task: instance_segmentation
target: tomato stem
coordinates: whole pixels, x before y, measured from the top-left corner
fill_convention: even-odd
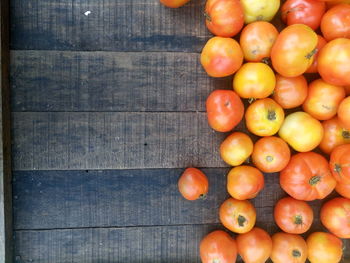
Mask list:
[[[316,48],[313,50],[305,56],[307,59],[310,59],[317,53],[318,49]]]
[[[272,162],[274,158],[271,156],[266,156],[266,161],[268,162]]]
[[[350,131],[344,130],[343,129],[342,134],[343,138],[348,139],[350,139]]]
[[[206,12],[203,13],[206,19],[210,22],[212,21],[212,19],[210,15]]]
[[[268,120],[272,121],[275,120],[276,120],[276,112],[272,110],[268,110],[268,115],[267,116]]]
[[[247,221],[245,217],[241,215],[239,215],[238,218],[238,223],[240,227],[243,227],[245,222]]]
[[[295,215],[294,222],[294,223],[298,225],[302,225],[303,223],[302,216],[301,215],[297,215],[296,217]]]
[[[335,172],[340,173],[341,173],[342,169],[341,165],[339,164],[335,164],[334,169]]]
[[[292,251],[292,254],[294,258],[301,257],[301,255],[300,251],[299,251],[295,249]]]
[[[317,176],[313,176],[309,181],[309,184],[313,186],[314,185],[315,185],[321,180],[321,176],[315,175]]]

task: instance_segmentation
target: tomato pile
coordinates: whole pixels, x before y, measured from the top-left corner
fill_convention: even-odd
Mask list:
[[[218,132],[232,132],[220,145],[220,156],[228,165],[233,166],[227,177],[227,191],[231,197],[222,203],[219,209],[219,220],[227,229],[239,235],[235,239],[225,232],[220,230],[210,233],[200,242],[200,255],[203,263],[221,262],[235,262],[238,253],[246,263],[263,263],[270,257],[274,263],[305,262],[307,258],[312,263],[335,263],[341,260],[343,251],[341,238],[350,239],[350,0],[344,0],[279,0],[207,0],[204,11],[206,27],[214,35],[204,46],[199,60],[208,75],[215,78],[233,76],[232,90],[215,90],[208,97],[206,103],[208,122],[211,128]],[[248,199],[255,198],[264,187],[264,177],[263,173],[279,173],[280,186],[289,195],[275,203],[274,218],[281,231],[271,237],[265,230],[255,227],[257,215],[253,205]],[[178,182],[180,193],[188,200],[195,200],[207,194],[209,185],[205,174],[196,168],[187,168]],[[309,231],[314,219],[313,211],[307,201],[326,198],[335,189],[341,196],[325,202],[320,211],[320,220],[329,232],[314,232],[305,239],[299,235]],[[278,11],[286,27],[279,32],[271,22]],[[183,5],[190,0],[160,0],[164,5],[175,8]],[[250,134],[233,130],[243,119]],[[313,73],[313,81],[308,82],[307,73]],[[244,165],[248,158],[250,165]],[[254,143],[256,135],[260,138]]]

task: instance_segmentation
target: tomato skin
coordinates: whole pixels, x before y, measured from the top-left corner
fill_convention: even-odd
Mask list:
[[[343,245],[341,240],[335,236],[329,233],[323,232],[314,232],[308,236],[307,240],[306,240],[308,248],[308,258],[311,263],[337,263],[341,261],[343,251],[342,245]]]
[[[322,19],[321,26],[321,30],[324,38],[328,41],[338,38],[350,38],[350,4],[340,4],[333,7],[327,11],[324,15]]]
[[[272,249],[272,240],[268,233],[262,229],[255,227],[250,231],[244,234],[239,234],[236,239],[237,243],[238,252],[242,258],[245,263],[262,263],[267,261],[270,256]]]
[[[318,42],[316,48],[317,50],[314,57],[314,60],[312,64],[307,70],[305,73],[318,73],[318,58],[320,50],[327,44],[327,41],[322,36],[318,35],[317,34],[318,38]]]
[[[320,26],[321,21],[322,17],[326,10],[326,5],[324,2],[320,2],[315,0],[287,0],[283,5],[281,11],[282,18],[283,22],[288,25],[297,24],[304,24],[315,30]]]
[[[331,153],[330,158],[330,163],[329,161],[331,171],[335,179],[339,182],[345,182],[350,183],[350,144],[346,144],[335,147]]]
[[[341,4],[350,4],[350,0],[331,0],[326,2],[327,9],[329,9],[336,5]]]
[[[349,96],[350,94],[350,84],[349,86],[345,86],[344,88],[347,96]]]
[[[243,200],[255,198],[258,194],[264,187],[264,177],[262,173],[257,169],[253,167],[249,166],[238,166],[231,169],[227,177],[227,190],[232,197],[238,200]]]
[[[350,199],[345,198],[341,197],[337,197],[327,202],[321,207],[320,218],[322,223],[329,231],[335,235],[340,238],[350,238]]]
[[[200,254],[201,262],[206,263],[211,263],[218,259],[222,263],[231,263],[236,261],[237,255],[237,245],[235,240],[227,233],[221,230],[217,230],[210,233],[201,240],[200,247]]]
[[[220,154],[222,159],[228,164],[232,166],[236,166],[240,165],[250,156],[253,151],[253,143],[249,136],[243,133],[239,132],[235,132],[230,135],[221,143],[220,148]]]
[[[305,240],[301,236],[294,234],[280,232],[273,235],[272,238],[273,245],[272,252],[270,257],[274,263],[305,263],[307,256],[307,246]]]
[[[343,100],[342,101],[339,106],[337,114],[340,121],[345,128],[350,129],[350,95]]]
[[[191,0],[160,0],[160,4],[161,3],[166,6],[172,8],[177,8],[182,6],[189,2]]]
[[[221,132],[227,132],[235,128],[238,123],[242,120],[244,113],[244,106],[242,101],[238,95],[234,91],[228,90],[215,90],[208,97],[206,102],[207,116],[209,124],[214,130]]]
[[[237,41],[231,38],[213,37],[207,42],[202,51],[200,59],[203,67],[209,76],[214,77],[225,77],[234,74],[241,66],[243,62],[243,53]]]
[[[280,184],[283,190],[287,192],[289,195],[298,200],[311,201],[318,199],[322,199],[329,195],[334,189],[336,185],[336,181],[331,173],[328,162],[322,155],[312,152],[306,152],[304,153],[299,153],[292,156],[290,161],[286,168],[281,171],[280,176]]]
[[[275,206],[274,211],[274,217],[277,224],[284,232],[294,234],[300,234],[304,233],[309,230],[312,224],[313,220],[313,210],[305,201],[297,200],[291,197],[285,197],[287,198],[280,199]]]
[[[345,144],[350,143],[350,131],[343,127],[343,126],[337,117],[332,118],[332,119],[322,122],[322,124],[324,131],[324,135],[322,140],[319,146],[322,151],[327,154],[330,154],[335,147]]]
[[[242,31],[240,37],[240,43],[245,59],[250,62],[260,62],[264,59],[270,57],[271,50],[274,43],[279,33],[274,25],[268,22],[262,21],[258,21],[247,25]]]
[[[305,100],[307,96],[308,90],[308,85],[306,80],[304,76],[302,75],[295,77],[290,78],[282,76],[278,74],[276,76],[276,86],[273,94],[273,98],[281,107],[285,109],[289,109],[297,107],[301,105]]]
[[[277,133],[282,124],[284,117],[284,112],[281,106],[279,105],[273,100],[269,98],[257,100],[250,105],[247,109],[245,116],[246,124],[249,131],[256,135],[261,136],[271,136]]]
[[[254,206],[247,200],[237,200],[233,198],[230,198],[223,202],[223,203],[220,207],[219,211],[219,215],[221,223],[228,229],[233,232],[241,234],[249,232],[254,227],[256,220],[256,211]]]
[[[280,6],[280,0],[241,0],[242,5],[243,5],[244,12],[245,18],[244,16],[245,23],[249,24],[255,21],[271,21],[277,12]]]
[[[343,182],[338,182],[335,189],[337,193],[343,197],[350,199],[350,182],[342,181]]]
[[[178,187],[180,192],[184,198],[191,201],[196,200],[207,194],[209,185],[208,180],[206,176],[203,172],[196,168],[187,168],[183,173],[179,179],[178,183]]]
[[[317,35],[311,28],[305,25],[301,24],[295,24],[287,27],[281,31],[274,44],[272,48],[271,55],[272,64],[274,69],[281,75],[287,77],[294,77],[298,76],[302,74],[310,67],[313,62],[314,57],[318,40]]]

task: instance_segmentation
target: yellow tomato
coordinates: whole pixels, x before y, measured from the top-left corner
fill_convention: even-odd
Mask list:
[[[241,0],[241,2],[243,6],[245,17],[245,23],[250,23],[256,21],[271,21],[277,12],[280,6],[280,0]]]
[[[239,132],[235,132],[229,136],[224,140],[220,146],[220,154],[222,159],[228,164],[232,166],[236,166],[240,165],[252,154],[253,150],[253,143],[249,136],[243,133]]]

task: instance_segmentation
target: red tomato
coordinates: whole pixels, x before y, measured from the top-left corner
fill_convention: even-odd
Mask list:
[[[208,180],[205,174],[198,169],[194,168],[187,168],[181,176],[178,182],[178,187],[180,192],[185,199],[190,200],[195,200],[202,197],[206,195],[208,191]]]
[[[330,168],[333,175],[338,182],[345,182],[343,181],[350,183],[350,144],[346,144],[335,147],[331,153],[330,160]]]
[[[350,199],[350,182],[345,182],[341,181],[343,182],[338,182],[335,189],[338,194],[346,198]]]
[[[228,76],[233,74],[241,67],[243,60],[243,54],[241,49],[237,41],[231,38],[213,37],[207,42],[202,51],[201,56],[201,63],[203,67],[206,71],[209,76],[216,77],[223,77]]]
[[[304,24],[310,27],[315,31],[320,25],[322,17],[326,10],[326,5],[324,2],[320,2],[315,0],[287,0],[283,5],[281,10],[282,14],[282,19],[287,25],[298,24]]]
[[[318,38],[318,43],[316,47],[317,50],[315,54],[313,63],[312,64],[308,69],[306,72],[307,73],[318,73],[318,68],[317,70],[318,64],[318,58],[320,50],[327,44],[327,42],[322,36],[318,35],[317,34]]]
[[[321,30],[324,38],[328,41],[338,38],[350,38],[350,4],[340,4],[333,7],[326,12],[322,19],[321,26]]]
[[[225,37],[232,37],[241,31],[243,27],[244,23],[244,19],[243,8],[239,0],[208,0],[206,3],[205,9],[206,25],[209,31],[218,36]]]
[[[329,231],[335,235],[340,238],[350,238],[350,199],[339,197],[331,200],[327,202],[322,206],[320,214],[320,218],[322,223]]]
[[[343,100],[342,101],[339,106],[338,111],[338,116],[339,120],[345,128],[350,129],[350,95]]]
[[[240,98],[234,91],[228,90],[215,90],[208,97],[206,102],[207,116],[209,124],[214,130],[221,132],[227,132],[235,128],[238,123],[242,120],[244,113],[244,106]]]
[[[310,201],[317,199],[323,199],[333,191],[336,185],[336,181],[333,177],[329,168],[329,165],[327,161],[322,155],[312,152],[307,152],[303,153],[299,153],[293,156],[285,169],[280,172],[280,184],[283,190],[287,192],[292,197],[299,200]]]
[[[308,258],[311,263],[336,263],[340,262],[342,258],[343,250],[342,241],[338,238],[330,233],[320,232],[315,232],[310,235],[306,240],[308,249]]]
[[[160,0],[161,3],[166,6],[172,8],[176,8],[180,7],[184,5],[191,0]]]
[[[350,130],[345,129],[340,122],[337,117],[335,117],[331,119],[323,122],[322,124],[324,129],[324,135],[322,140],[319,146],[322,151],[327,154],[330,154],[335,147],[345,144],[350,143]]]
[[[231,263],[236,261],[237,255],[237,245],[235,240],[227,233],[218,229],[217,231],[212,232],[205,237],[203,239],[200,244],[200,256],[202,263],[212,263],[216,261],[223,263]]]

